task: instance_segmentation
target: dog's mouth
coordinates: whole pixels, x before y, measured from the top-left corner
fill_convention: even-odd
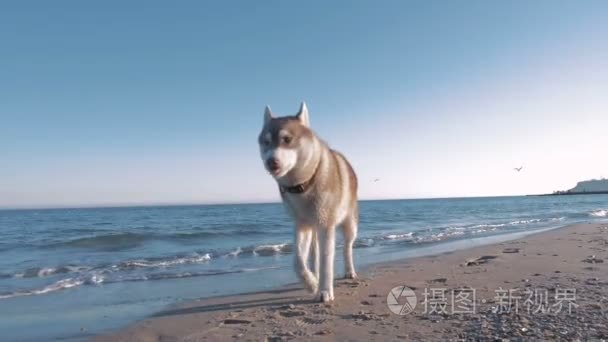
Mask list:
[[[280,174],[282,169],[280,164],[279,163],[276,159],[270,159],[264,164],[266,164],[266,168],[269,173],[274,176],[276,176]]]
[[[281,168],[279,167],[275,168],[268,168],[268,172],[273,176],[279,176],[282,172]]]

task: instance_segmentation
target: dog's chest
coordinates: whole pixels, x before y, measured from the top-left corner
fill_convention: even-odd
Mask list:
[[[337,204],[331,193],[294,194],[289,194],[289,193],[282,196],[283,202],[290,214],[297,222],[304,223],[316,226],[327,226],[336,224],[336,211],[338,211]]]

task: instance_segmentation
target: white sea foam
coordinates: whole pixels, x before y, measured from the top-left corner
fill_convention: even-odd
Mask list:
[[[207,262],[212,259],[210,252],[205,254],[196,254],[192,256],[177,258],[172,259],[168,260],[152,261],[143,259],[139,260],[133,260],[125,262],[123,264],[113,267],[142,267],[146,268],[153,267],[165,267],[184,264],[191,264]]]
[[[226,256],[231,257],[237,257],[240,253],[241,255],[242,251],[241,247],[237,247],[237,249],[233,251],[228,253]]]
[[[49,268],[43,268],[38,271],[38,277],[43,277],[48,276],[54,274],[57,270],[58,269],[51,267],[47,267]]]
[[[21,291],[0,295],[0,299],[4,299],[23,296],[38,295],[44,294],[57,291],[74,287],[79,286],[85,283],[84,279],[72,278],[67,278],[58,281],[41,289],[29,291]]]
[[[374,245],[375,245],[375,243],[374,239],[368,238],[360,238],[362,239],[357,239],[354,244],[354,247],[370,247]]]
[[[589,213],[590,216],[595,217],[608,217],[608,210],[604,209],[598,209],[600,210],[596,210]]]
[[[383,239],[388,240],[398,240],[411,239],[413,235],[413,232],[407,232],[409,233],[397,234],[390,234],[383,237]]]
[[[103,275],[97,273],[93,273],[86,282],[88,284],[98,285],[104,282],[105,278]]]
[[[473,229],[486,228],[496,228],[506,226],[506,224],[481,224],[470,227]]]
[[[536,223],[541,221],[541,219],[530,219],[528,220],[521,220],[510,222],[509,225],[518,225],[523,224]]]
[[[263,256],[275,255],[277,254],[289,252],[291,249],[289,244],[285,243],[281,244],[269,245],[262,245],[258,246],[253,249],[253,253],[254,255]]]

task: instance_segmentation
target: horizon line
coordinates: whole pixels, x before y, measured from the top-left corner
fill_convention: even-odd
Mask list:
[[[90,204],[78,205],[55,206],[51,205],[47,206],[43,205],[39,206],[18,206],[14,207],[6,206],[4,207],[0,206],[0,211],[38,210],[57,210],[80,209],[108,209],[131,208],[162,207],[197,206],[211,206],[234,205],[263,204],[281,204],[280,200],[275,201],[261,200],[259,201],[253,200],[240,202],[236,201],[216,202],[161,202],[139,203]],[[442,196],[436,197],[404,197],[382,198],[364,198],[358,199],[359,202],[374,201],[387,201],[410,200],[450,199],[483,198],[517,197],[534,196],[541,195],[528,194],[526,195],[501,195],[479,196],[450,196],[446,197]]]

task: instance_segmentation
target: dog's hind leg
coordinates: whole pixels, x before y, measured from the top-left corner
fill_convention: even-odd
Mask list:
[[[295,268],[298,276],[310,292],[316,293],[318,288],[318,279],[310,271],[308,267],[308,258],[314,231],[310,227],[304,226],[296,226],[295,263]]]
[[[357,277],[355,270],[353,259],[353,245],[355,240],[357,236],[358,225],[357,224],[357,217],[350,217],[346,218],[342,225],[344,238],[344,246],[343,251],[344,255],[345,277],[347,279],[356,279]]]

